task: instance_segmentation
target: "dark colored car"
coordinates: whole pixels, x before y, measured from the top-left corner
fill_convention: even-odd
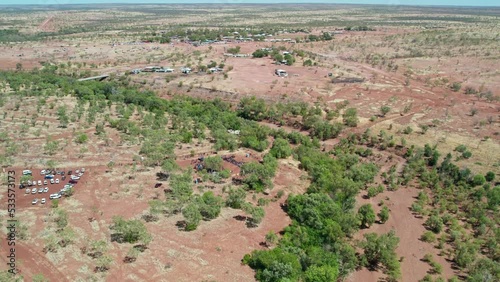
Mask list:
[[[72,174],[72,170],[69,170],[68,173],[68,175],[71,175]]]

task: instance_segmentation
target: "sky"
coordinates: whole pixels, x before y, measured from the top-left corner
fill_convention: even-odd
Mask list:
[[[500,0],[141,0],[60,0],[0,0],[0,5],[9,5],[13,4],[24,5],[34,4],[39,5],[51,5],[74,4],[85,4],[108,3],[134,3],[138,4],[151,3],[217,3],[221,4],[242,3],[335,3],[358,4],[373,4],[396,5],[442,5],[465,6],[493,6],[500,7]]]

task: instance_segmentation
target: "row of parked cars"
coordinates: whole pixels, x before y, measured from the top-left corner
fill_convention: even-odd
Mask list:
[[[39,188],[31,188],[33,189],[27,188],[26,190],[26,194],[36,194],[37,192],[40,193],[46,193],[50,190],[49,189],[48,187],[43,188],[43,187]]]
[[[28,187],[35,186],[38,184],[38,186],[47,185],[50,183],[51,184],[59,184],[60,182],[58,178],[54,179],[46,180],[38,180],[39,181],[33,180],[34,181],[29,180],[25,183],[21,183],[19,187],[21,189]]]
[[[54,175],[61,175],[63,176],[67,173],[64,171],[55,170],[47,169],[42,169],[40,172],[41,175],[45,175],[45,178],[49,178],[49,177],[53,178]],[[76,169],[74,172],[74,174],[79,175],[77,174],[82,174],[85,172],[85,168],[80,168],[82,169]],[[32,171],[30,170],[23,170],[23,175],[33,175]],[[68,170],[67,175],[72,175],[73,173],[73,171],[72,170]]]

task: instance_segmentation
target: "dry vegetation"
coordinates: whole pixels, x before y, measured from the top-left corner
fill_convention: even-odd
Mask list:
[[[32,205],[33,196],[16,187],[18,230],[17,256],[20,281],[147,281],[199,281],[279,281],[285,277],[293,281],[379,281],[496,281],[500,280],[498,219],[500,163],[500,58],[499,9],[436,8],[327,5],[202,5],[106,5],[89,7],[68,5],[55,8],[27,7],[0,7],[0,160],[3,167],[2,186],[7,187],[5,171],[31,169],[38,180],[40,168],[87,169],[71,197],[63,197],[58,204]],[[197,45],[188,39],[236,33],[271,33],[257,41],[237,41]],[[130,74],[132,69],[159,66],[175,68],[174,73],[146,72]],[[0,194],[0,215],[5,233],[7,193]],[[79,82],[75,79],[109,73],[106,81]],[[273,75],[276,68],[284,68],[289,74],[283,78]],[[263,47],[275,50],[261,57],[253,53]],[[2,263],[9,248],[3,238],[1,242]],[[250,57],[226,56],[233,48]],[[194,69],[189,75],[180,73],[181,66]],[[221,67],[221,72],[209,73],[210,67]],[[274,61],[294,62],[278,67]],[[241,134],[229,134],[228,130],[241,129]],[[293,53],[292,57],[281,56],[285,50]],[[0,279],[15,279],[2,272]],[[125,236],[128,230],[137,231],[132,237]],[[278,41],[289,38],[297,43]]]

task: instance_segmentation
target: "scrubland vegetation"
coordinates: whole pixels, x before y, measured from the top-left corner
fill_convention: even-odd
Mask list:
[[[0,164],[4,167],[56,167],[83,163],[95,169],[95,177],[89,181],[94,190],[71,190],[68,198],[52,201],[43,214],[27,205],[19,217],[18,236],[25,249],[34,251],[49,266],[69,257],[77,268],[65,278],[80,281],[165,279],[170,272],[195,280],[181,269],[196,256],[201,267],[218,266],[210,272],[194,277],[221,280],[240,266],[251,272],[250,276],[231,276],[231,280],[253,277],[259,281],[344,281],[368,271],[387,281],[500,281],[500,238],[498,210],[500,203],[498,151],[487,152],[495,161],[483,160],[482,143],[498,144],[498,121],[493,113],[499,102],[495,81],[483,86],[469,77],[496,77],[494,71],[469,70],[459,61],[472,58],[498,61],[498,33],[474,31],[473,24],[483,31],[498,24],[496,11],[435,8],[416,12],[397,7],[356,7],[356,13],[370,15],[360,20],[350,8],[336,10],[327,5],[274,6],[274,10],[243,5],[239,11],[207,5],[174,7],[140,5],[134,8],[117,5],[111,15],[104,9],[89,10],[82,6],[74,20],[62,23],[72,15],[62,14],[49,21],[52,31],[23,32],[43,16],[35,10],[33,20],[14,25],[26,12],[6,8],[12,28],[0,30],[0,42],[5,48],[18,42],[71,41],[73,36],[87,34],[85,40],[108,44],[119,41],[173,43],[183,46],[167,51],[150,48],[148,58],[131,55],[113,62],[60,62],[50,58],[29,69],[18,61],[13,69],[0,71],[0,142]],[[169,74],[164,77],[113,73],[105,81],[77,81],[100,72],[139,62],[162,63],[166,61],[174,67],[183,65],[197,69],[194,75]],[[406,273],[402,228],[408,228],[427,249],[413,254],[425,268],[415,278]],[[240,68],[266,67],[271,64],[283,64],[297,76],[267,80],[258,73],[242,76]],[[480,137],[477,143],[432,138],[458,124]],[[207,42],[237,35],[243,38],[252,35],[255,41],[230,43],[227,47],[187,45],[188,41]],[[55,278],[62,273],[48,272],[16,275],[1,271],[0,280]],[[456,78],[435,66],[421,67],[422,60],[433,60],[448,67],[452,59],[460,78]],[[294,45],[267,43],[265,34],[294,39]],[[401,190],[415,194],[408,206],[397,206]],[[394,218],[407,213],[419,226],[405,226]],[[253,54],[242,63],[237,58],[225,59],[221,54]],[[238,80],[244,81],[252,96],[238,92]],[[245,234],[240,246],[228,246],[238,234]],[[461,102],[468,108],[467,114],[454,109]],[[223,69],[220,77],[206,70],[217,67]],[[89,15],[101,20],[81,25]],[[147,278],[136,269],[149,266]],[[168,17],[170,24],[158,23],[160,17]],[[201,13],[212,13],[210,17],[196,17]],[[210,237],[224,230],[224,237]],[[255,74],[256,80],[244,80]]]

